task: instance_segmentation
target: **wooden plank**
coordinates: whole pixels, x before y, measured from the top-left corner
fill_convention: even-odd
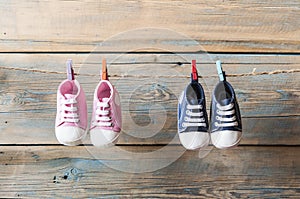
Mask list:
[[[283,63],[263,64],[255,63],[253,64],[226,64],[224,67],[229,77],[228,79],[234,86],[242,108],[243,115],[247,117],[260,116],[283,116],[295,115],[299,114],[298,93],[300,85],[298,80],[299,76],[299,64],[281,64]],[[50,103],[55,104],[55,97],[57,85],[65,78],[65,66],[56,67],[52,70],[52,66],[42,65],[31,69],[32,63],[25,67],[14,66],[1,66],[2,70],[1,73],[3,85],[2,99],[3,111],[9,110],[13,112],[32,110],[33,104],[35,111],[42,110],[35,105],[45,105],[39,103]],[[117,64],[113,65],[109,68],[112,81],[120,92],[121,96],[127,106],[130,100],[134,100],[134,96],[140,91],[137,85],[142,85],[150,92],[155,88],[168,95],[170,102],[175,103],[176,99],[189,81],[190,66],[187,64],[181,65],[169,63],[163,64],[162,63],[130,64],[126,63],[122,65]],[[95,86],[98,81],[99,66],[95,63],[84,65],[80,65],[76,68],[80,75],[78,79],[82,84],[89,98],[91,97]],[[215,85],[218,81],[214,64],[208,63],[199,69],[200,75],[204,76],[200,81],[204,85],[206,92],[207,100],[209,103],[211,93]],[[257,68],[260,71],[254,73],[245,71],[252,71]],[[156,100],[167,102],[165,98]],[[42,88],[52,88],[45,91],[40,89]],[[19,105],[27,103],[25,107]],[[19,75],[23,75],[21,80]]]
[[[268,0],[263,2],[257,0],[237,1],[225,1],[221,2],[216,0],[210,1],[164,1],[153,0],[139,1],[91,1],[87,2],[77,1],[42,1],[22,2],[14,0],[12,1],[0,1],[0,28],[0,52],[7,52],[51,52],[90,52],[98,45],[103,46],[97,49],[103,51],[129,51],[127,50],[153,48],[157,50],[165,49],[171,51],[194,51],[204,50],[212,52],[299,52],[299,4],[299,0],[279,1]]]
[[[221,60],[224,68],[228,74],[236,74],[251,73],[255,68],[257,72],[271,72],[275,70],[299,70],[300,66],[300,55],[259,54],[222,54],[200,53],[174,53],[170,52],[158,53],[148,53],[130,52],[128,53],[73,53],[0,53],[0,67],[15,70],[33,70],[36,72],[47,73],[65,73],[65,63],[67,59],[73,59],[73,66],[75,67],[75,71],[82,75],[87,75],[88,71],[81,70],[81,68],[95,68],[95,71],[99,69],[102,63],[101,59],[106,58],[111,75],[124,75],[121,73],[127,70],[133,70],[129,67],[135,67],[141,64],[169,64],[176,68],[181,68],[182,76],[190,74],[190,68],[189,64],[192,59],[196,59],[198,64],[199,72],[208,75],[212,75],[216,73],[216,70],[213,64],[216,60]]]
[[[182,149],[171,145],[166,156],[152,156],[146,154],[157,149],[157,147],[122,147],[123,150],[134,152],[130,158],[120,158],[116,150],[110,148],[101,153],[103,158],[92,157],[86,147],[53,147],[49,146],[33,147],[5,147],[1,146],[1,160],[0,189],[2,197],[17,197],[26,198],[30,197],[45,198],[61,197],[90,198],[100,197],[145,198],[241,198],[298,198],[300,187],[300,172],[299,147],[240,147],[229,150],[212,150],[203,158],[198,158],[198,152],[189,151],[184,153],[178,160],[163,168],[149,172],[135,173],[122,172],[120,168],[114,170],[112,166],[125,165],[131,166],[131,172],[137,172],[140,168],[158,165]],[[139,150],[141,159],[133,159]]]
[[[243,118],[243,138],[240,144],[243,145],[299,145],[300,143],[299,132],[300,126],[299,122],[300,118],[298,115],[297,117],[281,117],[265,118],[261,117],[255,118]],[[18,114],[0,114],[0,121],[1,125],[0,130],[0,136],[1,144],[23,144],[27,145],[34,144],[58,144],[54,132],[54,122],[55,114],[53,113],[47,118],[38,119],[42,114],[36,114],[35,118],[29,118],[25,116],[15,116]],[[174,116],[167,118],[166,124],[160,129],[156,130],[150,127],[144,127],[144,131],[140,129],[144,126],[138,126],[138,128],[132,128],[133,125],[129,123],[128,119],[124,118],[122,133],[117,144],[128,145],[136,144],[139,145],[150,145],[157,144],[162,145],[171,143],[172,144],[180,144],[177,134],[177,125],[176,116],[174,113]],[[138,120],[134,116],[135,122],[141,125],[147,116],[139,114],[137,115],[142,119]],[[90,144],[89,137],[88,135],[82,144]]]
[[[16,82],[13,90],[7,89],[2,97],[1,130],[1,143],[57,143],[54,137],[54,133],[55,103],[55,88],[54,83],[50,85],[51,89],[47,91],[41,91],[41,88],[45,88],[49,87],[49,82],[39,83],[36,89],[32,87],[37,80],[32,79],[32,81],[26,80],[27,84],[22,85],[20,81],[15,80],[10,83]],[[299,144],[300,142],[298,134],[299,130],[299,110],[299,100],[288,95],[282,95],[280,99],[272,97],[273,94],[255,96],[258,91],[250,95],[253,100],[245,101],[240,101],[243,118],[245,136],[242,144]],[[126,93],[130,87],[125,90],[119,90],[124,100],[123,112],[124,124],[123,129],[129,136],[121,136],[120,143],[168,143],[175,135],[176,131],[176,124],[177,102],[176,98],[172,99],[148,102],[129,96]],[[150,119],[148,111],[152,105],[157,114]],[[158,105],[167,111],[165,116],[164,112],[153,105]],[[162,125],[156,132],[152,127],[159,124]],[[88,96],[89,101],[87,102],[91,108],[91,92]],[[31,85],[31,90],[27,90],[28,85]],[[141,139],[136,139],[131,136],[139,137]],[[166,120],[159,121],[167,116]],[[271,117],[263,115],[270,114]],[[251,105],[255,101],[255,106]],[[43,78],[47,79],[45,75]],[[270,126],[275,127],[271,129]],[[135,123],[140,126],[134,125]]]
[[[56,101],[56,90],[58,85],[65,77],[65,59],[69,57],[79,60],[80,65],[75,63],[75,71],[80,73],[78,78],[86,91],[88,102],[90,108],[94,87],[98,81],[99,55],[57,54],[53,55],[43,54],[9,54],[0,56],[1,91],[0,100],[1,111],[0,115],[1,129],[0,137],[1,143],[10,144],[57,144],[53,128],[54,124]],[[216,55],[212,59],[221,58],[225,61],[224,67],[227,72],[229,81],[234,85],[239,100],[242,113],[245,134],[241,144],[287,144],[296,145],[300,143],[298,134],[299,130],[299,93],[300,87],[299,80],[299,56],[256,55]],[[176,137],[177,98],[181,91],[187,83],[190,70],[189,64],[176,64],[182,59],[179,55],[161,54],[146,54],[139,55],[109,55],[111,80],[116,86],[121,94],[123,105],[124,133],[120,138],[120,144],[165,144],[174,139],[176,144],[180,143]],[[217,81],[214,64],[204,56],[199,58],[197,54],[189,54],[187,60],[195,56],[205,64],[203,68],[201,63],[198,68],[200,73],[204,76],[206,93],[208,105],[212,90]],[[156,91],[161,94],[154,99],[145,98],[147,94]],[[156,113],[155,117],[148,114],[151,108]],[[263,76],[262,72],[271,73]],[[257,72],[252,74],[254,67]],[[135,85],[144,85],[139,88]],[[285,73],[292,70],[296,72]],[[152,69],[149,73],[148,67]]]

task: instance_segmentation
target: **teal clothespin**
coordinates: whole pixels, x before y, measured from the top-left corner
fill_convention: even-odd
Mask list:
[[[67,76],[68,80],[74,80],[74,72],[72,66],[72,60],[70,59],[68,59],[66,63],[67,67]]]
[[[225,71],[222,70],[222,65],[220,60],[216,61],[216,63],[218,74],[220,81],[226,81]]]

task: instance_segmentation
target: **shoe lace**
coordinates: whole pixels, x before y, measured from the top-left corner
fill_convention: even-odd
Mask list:
[[[217,104],[217,113],[216,120],[221,122],[215,122],[215,126],[220,127],[228,127],[237,126],[238,124],[237,120],[236,122],[235,110],[233,109],[234,105],[235,104],[231,103],[228,105],[223,106],[219,104]],[[232,117],[227,117],[230,116]]]
[[[62,102],[62,121],[65,122],[74,123],[78,123],[79,121],[79,116],[77,112],[78,110],[77,105],[77,101],[75,99],[71,98],[69,99],[64,99]]]
[[[206,125],[203,112],[202,109],[203,109],[202,105],[187,105],[186,115],[184,118],[184,122],[182,124],[183,127],[194,127],[201,126],[206,127]],[[198,109],[202,110],[199,112],[194,112],[191,110],[200,110]],[[198,118],[193,118],[193,117],[197,117]]]
[[[109,111],[110,105],[109,106],[108,102],[97,102],[96,117],[95,119],[97,127],[98,126],[107,127],[111,127],[112,125],[112,118],[108,115],[110,115],[110,109]]]

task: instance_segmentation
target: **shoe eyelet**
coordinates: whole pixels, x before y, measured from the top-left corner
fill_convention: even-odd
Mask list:
[[[220,125],[218,124],[220,123],[216,122],[213,124],[218,127]]]
[[[186,127],[185,123],[182,123],[182,127]]]
[[[216,116],[216,120],[220,120],[220,117],[218,116]]]

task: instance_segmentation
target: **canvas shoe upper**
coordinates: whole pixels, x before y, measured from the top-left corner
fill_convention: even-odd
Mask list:
[[[186,149],[191,150],[198,149],[198,148],[207,146],[209,143],[209,137],[208,128],[209,128],[207,115],[206,108],[205,96],[204,91],[201,85],[198,81],[198,75],[196,69],[196,64],[194,60],[192,65],[193,67],[192,79],[191,83],[187,86],[180,96],[178,106],[178,130],[179,138],[181,143]]]
[[[93,145],[98,147],[110,145],[116,143],[120,133],[122,125],[121,114],[121,108],[120,99],[119,95],[117,91],[109,81],[106,70],[106,62],[104,62],[103,65],[102,75],[102,79],[97,86],[94,93],[93,108],[91,124],[90,129],[90,138]]]
[[[225,73],[221,68],[221,63],[217,61],[218,72],[219,70],[220,82],[216,86],[213,92],[212,98],[210,119],[211,123],[210,125],[211,137],[212,143],[218,148],[227,148],[232,147],[237,145],[241,139],[242,135],[242,124],[239,106],[236,97],[234,90],[230,83],[226,81]]]
[[[84,92],[81,87],[77,80],[70,80],[66,79],[59,85],[57,93],[57,110],[55,126],[55,132],[57,140],[62,144],[67,145],[75,145],[79,144],[86,134],[87,124],[87,108],[85,96]]]

